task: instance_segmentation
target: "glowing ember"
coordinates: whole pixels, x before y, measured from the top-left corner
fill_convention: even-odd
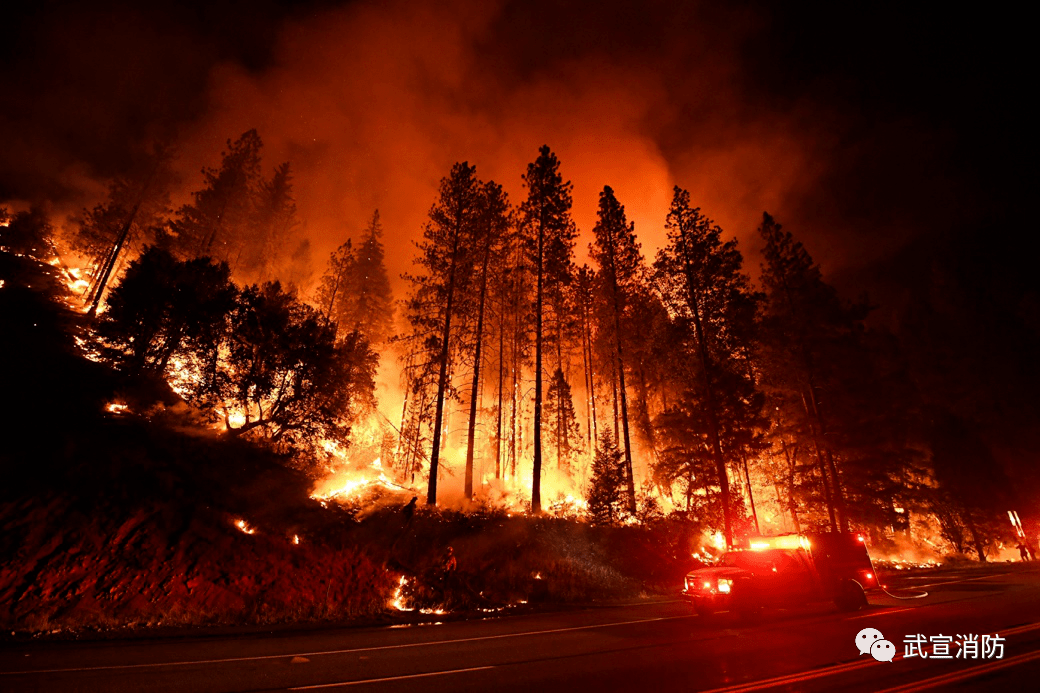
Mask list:
[[[402,575],[391,599],[390,604],[396,609],[400,611],[413,611],[413,608],[405,606],[402,593],[404,587],[407,583],[407,578]]]
[[[294,535],[293,538],[293,544],[295,545],[299,545],[300,543],[300,539],[298,535]]]
[[[105,408],[109,413],[116,414],[124,414],[129,413],[128,407],[125,403],[113,402],[108,404]]]
[[[249,535],[253,535],[255,533],[255,529],[251,528],[244,520],[240,519],[234,523],[237,528],[244,533]]]

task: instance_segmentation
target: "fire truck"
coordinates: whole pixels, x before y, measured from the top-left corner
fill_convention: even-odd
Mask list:
[[[852,533],[822,533],[818,534],[788,534],[765,537],[750,537],[739,546],[727,551],[715,565],[690,571],[685,578],[685,587],[680,596],[704,617],[718,611],[731,611],[744,615],[755,613],[765,607],[785,608],[814,602],[833,601],[841,611],[856,611],[867,604],[867,593],[881,589],[866,548],[864,536]]]

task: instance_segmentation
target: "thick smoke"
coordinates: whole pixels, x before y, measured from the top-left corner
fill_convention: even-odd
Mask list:
[[[103,0],[88,6],[40,4],[13,13],[0,48],[0,78],[6,95],[0,114],[0,204],[16,208],[46,200],[59,217],[99,199],[106,179],[123,171],[151,138],[177,132],[184,196],[200,183],[199,168],[216,164],[225,140],[255,126],[267,144],[267,168],[285,159],[294,164],[299,202],[319,270],[328,251],[361,228],[373,208],[380,207],[387,230],[391,274],[404,271],[440,178],[457,159],[476,163],[480,175],[503,183],[516,201],[523,196],[519,175],[543,142],[555,148],[575,189],[575,217],[586,234],[593,224],[598,191],[609,183],[626,206],[649,255],[659,243],[672,184],[690,188],[693,200],[742,242],[752,272],[758,267],[754,229],[766,209],[798,233],[829,273],[871,265],[911,237],[965,223],[983,181],[1003,192],[1015,173],[988,160],[1012,146],[1014,133],[1001,127],[1011,110],[1007,94],[961,49],[966,36],[994,63],[1005,61],[1008,42],[983,22],[907,12],[897,22],[879,13],[780,9],[751,3],[727,7],[680,1],[556,3],[537,1],[367,2],[201,2],[140,4]],[[974,97],[956,105],[945,103],[954,88]]]
[[[502,55],[497,43],[504,10],[491,3],[490,2],[358,4],[287,22],[279,33],[271,67],[258,75],[230,62],[216,66],[210,76],[208,113],[186,132],[183,160],[195,162],[213,155],[225,137],[255,126],[265,139],[267,161],[291,160],[296,170],[299,206],[318,258],[361,228],[374,207],[381,210],[387,231],[389,268],[393,277],[410,268],[411,254],[440,179],[457,159],[476,164],[480,175],[503,183],[516,202],[523,198],[520,175],[544,142],[555,148],[574,187],[576,222],[587,233],[594,223],[599,190],[611,184],[627,208],[649,255],[659,245],[673,183],[690,188],[694,198],[732,234],[749,239],[762,209],[783,209],[791,189],[808,187],[812,175],[803,158],[802,133],[794,132],[781,113],[749,120],[739,95],[735,38],[707,53],[674,55],[683,65],[667,64],[668,46],[638,58],[612,54],[609,44],[537,56],[538,70],[515,69],[520,55]],[[671,135],[680,145],[666,148],[661,138],[682,127],[681,119],[698,131]]]

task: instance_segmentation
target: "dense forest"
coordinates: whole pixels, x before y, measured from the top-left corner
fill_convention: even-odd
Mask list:
[[[598,524],[640,523],[669,514],[698,520],[727,545],[746,534],[851,529],[930,555],[970,553],[982,560],[997,556],[1015,533],[1006,516],[1020,501],[993,449],[1002,429],[987,406],[984,369],[974,358],[985,310],[953,299],[968,288],[959,258],[937,256],[929,271],[940,286],[901,303],[902,320],[874,320],[878,306],[841,295],[792,230],[765,212],[756,231],[762,267],[749,267],[733,233],[719,227],[679,184],[661,224],[668,240],[651,256],[624,207],[625,190],[602,187],[595,226],[578,229],[565,164],[545,145],[519,176],[523,198],[510,200],[501,183],[481,178],[477,166],[461,161],[444,174],[417,247],[388,247],[378,210],[365,228],[342,231],[342,242],[328,258],[315,258],[296,206],[291,162],[264,168],[262,137],[252,129],[231,142],[203,173],[200,187],[179,208],[172,205],[174,148],[162,143],[108,187],[107,197],[64,224],[39,209],[3,214],[0,243],[21,253],[52,237],[61,250],[68,279],[94,326],[79,344],[84,353],[129,375],[164,380],[205,424],[283,455],[316,480],[379,477],[439,505],[573,516]],[[399,412],[379,407],[376,381],[397,378]],[[386,253],[413,255],[413,270],[398,279],[387,275]],[[1013,339],[1036,342],[1026,327]]]

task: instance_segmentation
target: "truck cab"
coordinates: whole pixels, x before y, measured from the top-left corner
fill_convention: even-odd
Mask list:
[[[845,533],[824,533],[800,535],[788,534],[769,537],[751,537],[724,554],[716,565],[689,571],[681,596],[702,615],[724,610],[748,613],[767,607],[783,608],[821,601],[833,601],[841,610],[856,610],[867,604],[866,591],[879,587],[862,535]]]

